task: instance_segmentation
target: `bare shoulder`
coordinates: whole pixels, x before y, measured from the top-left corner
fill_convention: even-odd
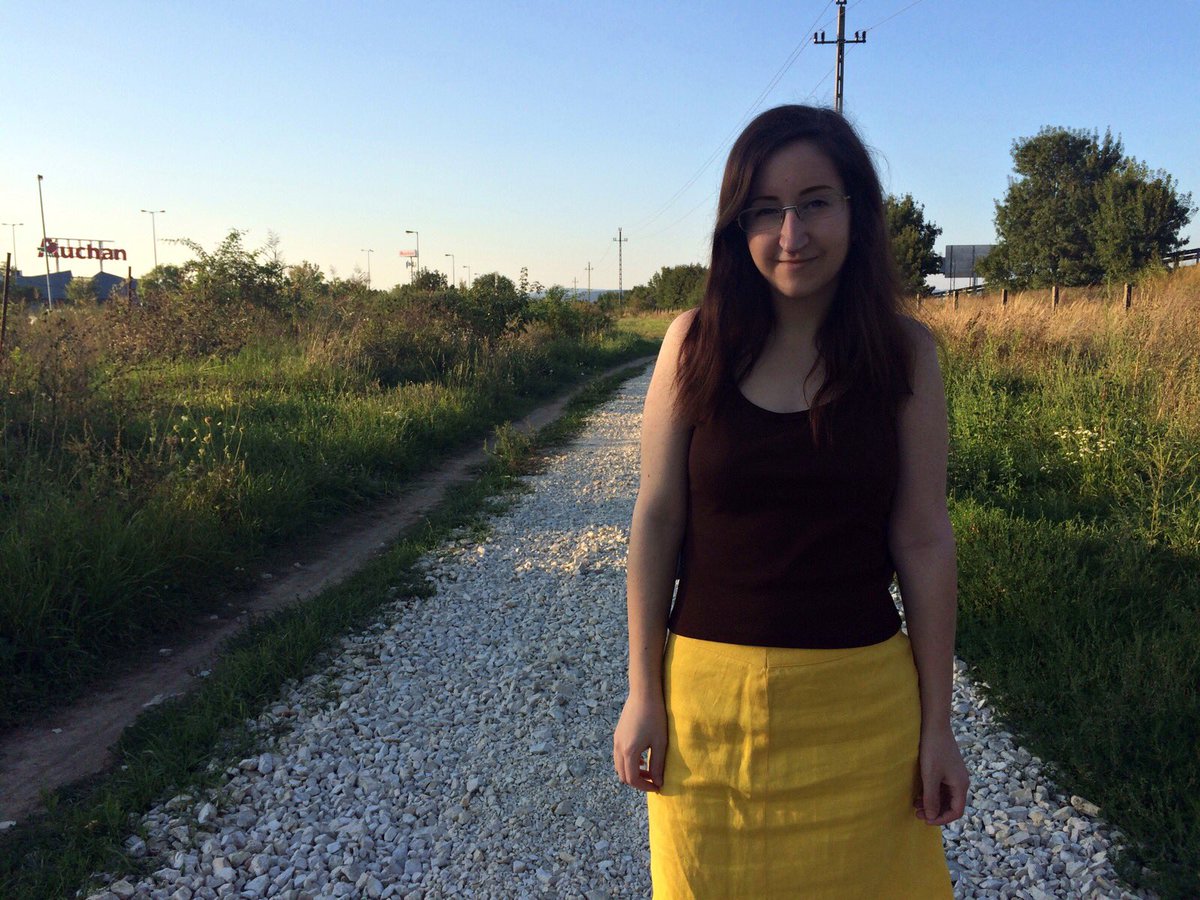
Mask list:
[[[923,386],[928,386],[932,381],[940,384],[941,377],[938,355],[938,342],[931,330],[925,324],[907,316],[900,316],[899,320],[911,366],[912,385],[916,393]]]
[[[652,380],[652,390],[656,388],[672,393],[675,375],[679,365],[682,344],[698,312],[698,307],[686,311],[676,317],[668,327],[659,350]]]
[[[663,344],[664,350],[669,344],[674,352],[673,356],[677,357],[679,348],[699,312],[698,306],[685,311],[672,320],[664,337]]]
[[[908,350],[915,357],[930,353],[936,354],[937,346],[937,340],[927,325],[907,315],[900,315],[899,322]]]

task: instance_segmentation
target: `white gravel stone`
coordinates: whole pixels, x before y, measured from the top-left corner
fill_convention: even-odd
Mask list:
[[[420,563],[435,595],[417,600],[396,596],[377,623],[345,639],[323,670],[289,687],[252,725],[263,736],[260,752],[229,768],[222,786],[206,798],[181,795],[147,812],[141,821],[152,866],[174,874],[131,884],[137,897],[206,898],[230,896],[431,898],[454,897],[648,897],[650,892],[645,797],[618,784],[611,765],[611,731],[623,704],[625,683],[624,579],[628,532],[638,481],[640,413],[650,376],[647,370],[598,410],[574,444],[551,452],[544,472],[524,478],[528,491],[491,519],[487,536],[464,531]],[[1013,743],[957,660],[954,692],[955,730],[974,779],[967,815],[942,831],[957,897],[1152,898],[1118,888],[1107,854],[1115,840],[1092,803],[1062,794],[1047,778],[1043,762]]]

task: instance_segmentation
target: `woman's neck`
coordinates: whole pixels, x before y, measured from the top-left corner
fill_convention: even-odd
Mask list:
[[[775,322],[772,331],[772,341],[793,348],[810,347],[815,348],[817,334],[827,314],[831,301],[815,303],[810,300],[795,301],[788,298],[773,297],[772,301],[775,315]]]

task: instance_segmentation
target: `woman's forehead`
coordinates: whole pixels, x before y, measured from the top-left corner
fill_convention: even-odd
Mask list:
[[[755,173],[752,183],[752,196],[799,192],[824,186],[839,188],[843,186],[837,168],[827,154],[812,141],[802,140],[787,144],[773,151]]]

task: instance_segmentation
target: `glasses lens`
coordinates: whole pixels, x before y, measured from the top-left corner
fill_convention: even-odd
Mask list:
[[[743,231],[750,234],[779,229],[783,220],[783,211],[778,207],[757,207],[743,211],[738,218],[739,224]]]
[[[844,207],[845,199],[839,192],[828,190],[815,193],[797,205],[797,214],[804,221],[816,221],[830,216],[838,212]]]
[[[787,209],[793,210],[799,221],[806,224],[822,220],[840,213],[845,208],[847,197],[835,190],[829,189],[816,192],[805,197],[794,206],[784,207],[756,207],[745,210],[739,214],[737,221],[742,230],[748,234],[781,230]]]

